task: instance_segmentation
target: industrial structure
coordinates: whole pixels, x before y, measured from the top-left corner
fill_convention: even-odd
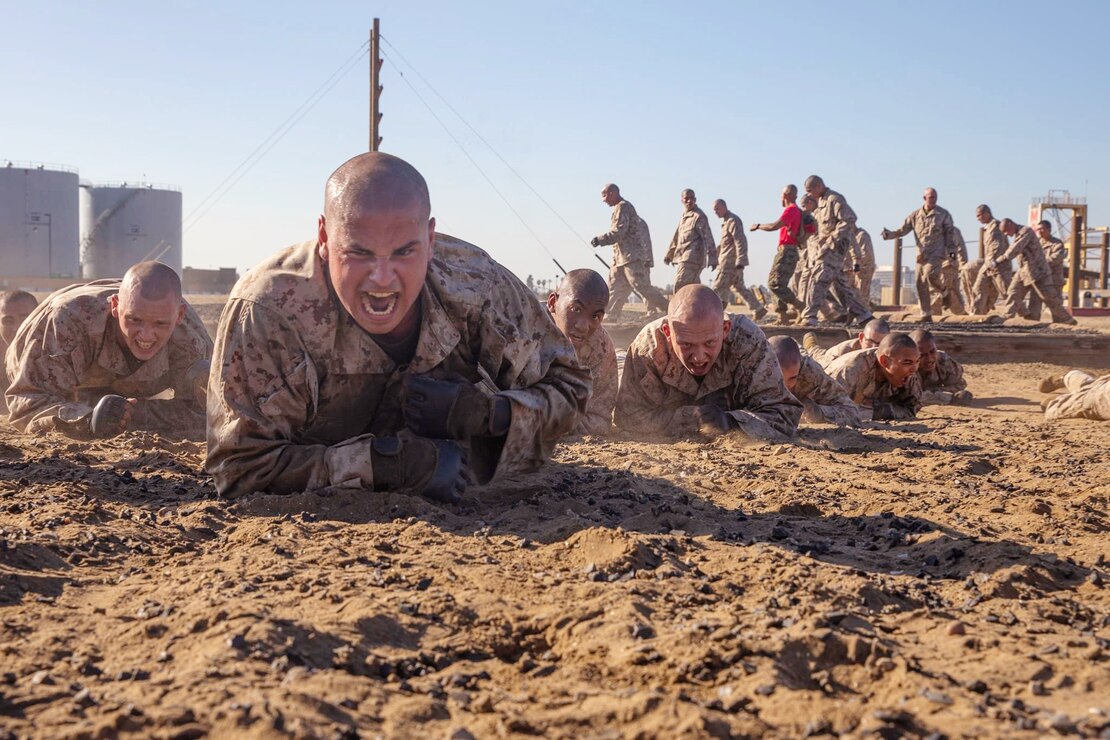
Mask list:
[[[144,183],[135,185],[82,183],[80,187],[81,230],[80,245],[82,277],[86,279],[116,278],[122,276],[130,266],[145,260],[158,260],[168,265],[180,274],[182,266],[182,193],[171,186]]]
[[[7,278],[77,278],[81,276],[78,246],[78,174],[76,169],[64,166],[5,161],[0,164],[0,276]]]

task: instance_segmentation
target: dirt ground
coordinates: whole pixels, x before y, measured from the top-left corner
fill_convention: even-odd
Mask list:
[[[92,444],[0,433],[0,737],[567,737],[1037,737],[1055,733],[1110,737],[1110,519],[1110,424],[1076,420],[1050,425],[1042,421],[1036,384],[1051,364],[970,365],[971,408],[927,408],[915,422],[871,425],[861,431],[805,426],[794,446],[748,445],[730,437],[709,442],[643,443],[619,435],[564,443],[543,472],[469,493],[460,505],[442,507],[405,495],[322,494],[221,501],[202,472],[203,445],[137,433]]]

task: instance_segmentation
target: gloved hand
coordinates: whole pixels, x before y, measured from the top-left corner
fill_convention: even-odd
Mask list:
[[[193,399],[202,410],[206,408],[207,392],[208,381],[211,367],[209,360],[202,359],[194,362],[186,371],[186,382],[192,391]]]
[[[716,252],[711,252],[708,256],[707,266],[712,269],[716,269],[718,265],[718,260]]]
[[[892,232],[886,228],[882,228],[881,235],[882,239],[886,240],[890,240],[892,237]]]
[[[474,436],[501,436],[507,432],[511,407],[507,399],[487,396],[469,382],[437,380],[426,376],[410,375],[404,378],[402,385],[402,405],[404,418],[409,428],[419,436],[437,439],[449,439],[466,440]]]
[[[714,404],[705,404],[695,408],[695,417],[698,422],[699,430],[705,433],[712,433],[721,434],[726,432],[730,429],[729,417],[723,408]]]
[[[664,264],[668,266],[672,265],[673,263],[670,255],[665,255],[663,259]]]
[[[885,421],[895,419],[894,408],[892,403],[885,401],[873,402],[872,409],[872,421]]]
[[[856,273],[860,272],[860,265],[858,262],[854,262],[852,266],[852,272]]]
[[[966,406],[970,404],[973,397],[970,391],[965,390],[961,390],[954,393],[951,402],[952,405]]]
[[[464,449],[454,441],[388,437],[373,439],[371,446],[371,459],[374,481],[374,491],[411,491],[436,501],[451,503],[457,502],[467,485],[468,463]]]
[[[124,397],[117,395],[105,395],[94,407],[90,421],[90,429],[94,437],[103,438],[113,437],[121,433],[125,430],[130,417],[133,405]]]
[[[599,238],[595,236],[595,237],[591,238],[590,242],[591,246],[596,247],[600,246],[600,242]]]

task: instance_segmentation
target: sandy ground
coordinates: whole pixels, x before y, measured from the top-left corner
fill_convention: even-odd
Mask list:
[[[403,495],[340,494],[220,500],[202,471],[203,445],[136,433],[92,444],[0,433],[0,737],[505,737],[946,736],[1038,737],[1051,733],[1110,734],[1110,520],[1110,424],[1078,420],[1049,425],[1042,421],[1035,384],[1052,365],[972,365],[967,373],[978,400],[973,408],[927,408],[918,421],[852,430],[807,426],[792,446],[746,445],[740,440],[644,444],[621,436],[564,443],[544,472],[468,494],[460,505],[444,507]]]

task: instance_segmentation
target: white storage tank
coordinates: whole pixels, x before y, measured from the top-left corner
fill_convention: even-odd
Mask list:
[[[76,169],[63,166],[18,162],[2,160],[0,164],[0,278],[45,277],[76,278],[80,276],[78,241],[78,174]]]
[[[86,279],[119,278],[133,265],[144,260],[159,260],[180,273],[182,268],[182,194],[176,187],[146,183],[94,184],[85,182],[80,187],[81,237],[81,254],[82,276]]]

